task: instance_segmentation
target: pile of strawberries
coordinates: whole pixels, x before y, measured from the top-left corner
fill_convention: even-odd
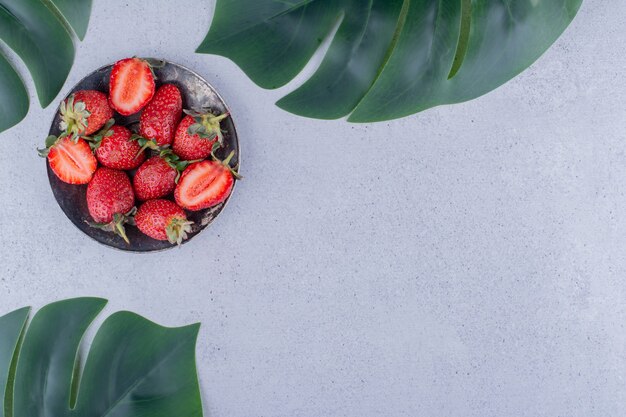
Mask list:
[[[86,197],[92,226],[115,233],[129,243],[125,230],[125,224],[136,225],[141,232],[152,238],[180,244],[192,230],[192,223],[187,218],[185,210],[194,211],[205,209],[221,203],[229,196],[238,174],[230,165],[233,152],[223,161],[216,159],[214,152],[222,146],[222,132],[219,123],[229,115],[215,115],[209,112],[183,111],[181,93],[175,85],[165,84],[156,91],[154,72],[148,62],[138,58],[129,58],[116,62],[110,74],[109,96],[100,91],[88,90],[76,91],[60,105],[62,135],[58,137],[51,136],[46,139],[46,148],[39,153],[48,159],[50,168],[60,180],[70,184],[87,184]],[[114,110],[125,117],[141,111],[138,135],[123,126],[114,124]],[[142,203],[137,210],[135,205],[137,200]]]

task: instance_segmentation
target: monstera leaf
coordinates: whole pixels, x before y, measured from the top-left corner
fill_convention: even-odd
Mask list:
[[[92,0],[0,0],[0,39],[22,59],[32,75],[40,103],[44,107],[50,104],[62,88],[73,63],[75,52],[72,31],[82,40],[86,34]],[[0,50],[0,132],[16,124],[24,118],[28,112],[29,102],[27,90],[19,76]]]
[[[80,345],[86,330],[106,304],[105,300],[93,298],[79,298],[59,302],[45,306],[34,316],[30,324],[26,325],[29,309],[21,309],[0,318],[0,417],[201,417],[202,410],[195,364],[195,346],[199,325],[176,328],[163,328],[131,312],[118,312],[106,319],[97,333],[91,345],[82,372],[80,364]]]
[[[302,70],[326,37],[332,34],[332,41],[319,68],[307,82],[277,103],[281,108],[296,114],[313,118],[334,119],[350,114],[349,121],[356,122],[382,121],[406,116],[438,105],[461,102],[483,95],[511,79],[533,63],[562,33],[576,14],[583,0],[227,0],[218,0],[211,30],[200,46],[197,52],[223,55],[238,64],[254,82],[265,88],[276,88],[285,85]]]

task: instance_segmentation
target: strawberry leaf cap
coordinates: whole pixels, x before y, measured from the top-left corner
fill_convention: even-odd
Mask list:
[[[218,115],[216,115],[209,111],[203,113],[191,110],[184,110],[185,114],[190,116],[197,122],[188,127],[188,133],[192,135],[198,135],[200,138],[212,140],[217,137],[219,143],[223,145],[223,132],[220,125],[222,120],[226,119],[229,115],[228,112]]]
[[[138,152],[135,158],[139,156],[143,152],[147,149],[150,149],[155,151],[160,152],[169,145],[162,147],[160,147],[157,143],[155,139],[148,139],[142,136],[137,134],[133,134],[129,140],[137,141],[141,148]]]
[[[89,143],[92,149],[95,150],[99,148],[103,139],[110,136],[114,133],[111,127],[115,124],[115,120],[112,118],[110,118],[103,127],[103,128],[91,137],[84,137]]]
[[[188,238],[188,233],[191,233],[192,229],[193,222],[179,217],[173,217],[170,221],[166,228],[166,234],[169,242],[173,244],[181,245],[183,241]]]
[[[68,136],[75,138],[79,136],[84,132],[88,125],[88,118],[91,114],[86,108],[85,102],[79,101],[75,102],[75,96],[73,93],[68,99],[63,101],[60,106],[60,112],[61,116],[60,129]]]
[[[44,158],[48,156],[50,149],[56,145],[60,141],[69,136],[64,132],[58,137],[54,135],[50,135],[45,139],[44,148],[39,148],[37,149],[39,156]],[[79,139],[84,139],[90,141],[89,137],[77,135],[70,139],[75,143],[78,143]]]
[[[114,214],[112,222],[107,223],[87,222],[90,226],[96,228],[109,232],[111,232],[123,238],[126,243],[131,244],[126,234],[125,228],[125,224],[135,225],[134,216],[138,208],[134,207],[127,213],[118,213]]]
[[[155,68],[158,69],[163,68],[166,64],[165,60],[160,60],[151,58],[147,59],[134,56],[133,58],[139,59],[147,64],[152,74],[154,79],[157,80],[158,78],[154,70]]]
[[[60,138],[56,136],[52,135],[50,135],[46,138],[45,143],[45,147],[40,149],[37,149],[39,156],[44,158],[48,156],[49,153],[51,148],[58,142]]]
[[[190,164],[201,161],[201,159],[187,161],[181,160],[179,156],[175,154],[172,150],[166,146],[162,147],[159,153],[159,157],[160,157],[167,162],[169,166],[177,171],[177,175],[175,179],[176,184],[179,181],[181,174]]]

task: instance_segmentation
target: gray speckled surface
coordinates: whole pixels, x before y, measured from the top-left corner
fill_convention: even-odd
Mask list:
[[[242,147],[244,177],[226,210],[209,229],[181,249],[150,255],[125,254],[98,245],[70,224],[53,199],[43,164],[34,150],[44,139],[55,106],[42,110],[34,105],[25,123],[0,135],[0,278],[1,312],[78,295],[98,295],[112,300],[107,312],[128,308],[169,326],[202,321],[198,356],[206,413],[214,417],[299,416],[621,416],[626,402],[626,110],[624,2],[589,0],[562,39],[531,69],[499,90],[469,103],[431,110],[407,119],[368,126],[306,120],[282,112],[272,104],[286,90],[264,91],[254,86],[235,65],[221,58],[192,54],[209,25],[214,3],[206,1],[108,1],[97,0],[88,37],[80,46],[66,89],[92,70],[126,55],[163,56],[198,71],[221,92],[236,116]],[[149,8],[144,19],[137,14]]]

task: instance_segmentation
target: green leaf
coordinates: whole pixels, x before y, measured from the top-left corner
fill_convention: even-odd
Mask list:
[[[57,137],[53,135],[50,135],[46,138],[45,143],[46,148],[50,148],[55,144],[58,139]]]
[[[79,37],[84,37],[91,7],[91,1],[75,0],[0,0],[0,41],[4,42],[25,64],[33,78],[40,104],[45,107],[51,103],[58,94],[65,82],[74,60],[75,50],[74,41],[69,28],[73,28]],[[0,111],[0,132],[18,123],[27,113],[28,97],[23,84],[0,51]]]
[[[84,371],[80,372],[80,344],[87,329],[106,304],[105,300],[94,298],[80,298],[54,303],[44,307],[35,315],[25,333],[18,358],[14,352],[28,310],[22,310],[0,319],[0,383],[3,373],[17,357],[14,385],[6,390],[13,390],[13,403],[8,414],[0,417],[24,416],[35,417],[140,417],[144,416],[163,417],[175,415],[187,417],[201,417],[202,411],[195,361],[195,347],[199,324],[178,328],[161,327],[131,312],[118,312],[106,319],[96,334],[87,354]]]
[[[0,54],[0,132],[20,122],[27,115],[29,104],[29,99],[28,94],[21,79],[9,62]]]
[[[92,6],[92,0],[47,0],[53,3],[71,26],[80,40],[84,39],[87,29]]]
[[[583,0],[280,0],[218,0],[211,30],[200,46],[197,52],[218,54],[233,59],[254,82],[265,88],[277,88],[286,84],[299,74],[326,37],[332,36],[332,41],[320,66],[309,80],[277,103],[283,109],[302,116],[324,119],[334,119],[350,115],[348,120],[354,122],[373,122],[403,117],[438,105],[462,102],[478,97],[496,88],[517,75],[539,58],[570,24]]]
[[[23,308],[0,318],[0,417],[11,417],[12,413],[11,402],[12,404],[13,382],[16,360],[15,362],[16,355],[30,309],[28,308]]]

